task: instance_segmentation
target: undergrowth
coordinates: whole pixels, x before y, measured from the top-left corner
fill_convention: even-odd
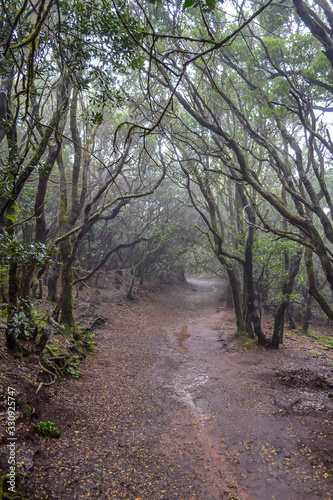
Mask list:
[[[62,437],[61,433],[56,427],[55,423],[51,421],[40,421],[38,425],[36,427],[36,432],[40,435],[44,437],[48,437],[60,439]]]

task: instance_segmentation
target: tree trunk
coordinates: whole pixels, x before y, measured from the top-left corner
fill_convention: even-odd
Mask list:
[[[20,347],[19,342],[16,337],[13,333],[9,333],[9,329],[12,316],[17,311],[18,295],[18,264],[15,258],[10,261],[8,273],[8,295],[7,318],[6,339],[8,350],[14,353],[20,352]],[[9,219],[7,219],[7,230],[8,234],[12,237],[14,236],[14,230],[12,226],[13,222]]]
[[[71,334],[75,337],[76,331],[77,329],[73,311],[73,299],[72,295],[73,287],[72,283],[73,281],[73,277],[72,268],[68,269],[67,270],[65,266],[62,271],[61,280],[62,285],[61,300],[61,310],[60,323],[64,326],[67,333]]]
[[[241,335],[246,332],[246,327],[245,320],[241,303],[241,296],[237,279],[234,267],[230,259],[220,254],[218,257],[220,262],[225,268],[227,272],[232,298],[236,319],[237,329],[237,334]]]
[[[254,231],[254,227],[250,226],[248,230],[248,235],[246,243],[245,257],[244,274],[245,278],[244,283],[245,296],[246,300],[245,306],[246,312],[245,316],[246,318],[246,328],[250,338],[254,338],[254,334],[257,336],[259,344],[263,345],[266,343],[266,339],[261,327],[261,321],[255,302],[255,294],[253,276],[253,253]]]
[[[121,286],[123,281],[122,276],[123,275],[122,270],[116,270],[115,273],[115,285],[116,289],[120,289]]]
[[[302,250],[298,250],[295,257],[291,261],[288,279],[284,284],[283,289],[283,295],[284,299],[280,305],[276,313],[274,323],[274,329],[272,338],[270,346],[274,348],[278,349],[280,344],[283,344],[283,336],[284,330],[285,314],[289,305],[290,301],[290,296],[292,292],[296,276],[297,276],[300,264],[302,257]]]
[[[274,348],[278,349],[280,344],[284,343],[283,342],[284,325],[285,319],[285,314],[289,304],[289,300],[284,300],[280,305],[275,315],[274,322],[274,328],[272,340],[270,345]]]
[[[57,159],[60,176],[60,198],[58,214],[59,234],[63,234],[72,229],[81,212],[86,190],[86,179],[83,179],[82,190],[83,195],[80,200],[79,193],[79,176],[81,167],[82,155],[81,138],[78,129],[77,121],[78,99],[78,90],[74,88],[70,110],[70,125],[71,133],[74,143],[74,159],[72,167],[71,192],[71,203],[68,211],[68,188],[62,148],[60,150]],[[73,310],[72,287],[73,289],[73,270],[72,245],[69,237],[60,243],[61,275],[61,293],[59,298],[57,310],[61,310],[60,322],[64,326],[67,333],[76,336],[78,331],[75,321]]]
[[[307,292],[306,295],[305,300],[305,304],[303,309],[302,326],[302,331],[306,334],[308,334],[308,332],[311,322],[312,314],[312,310],[311,305],[312,307],[313,298],[309,292]]]
[[[48,153],[43,171],[39,172],[39,177],[37,190],[34,207],[35,211],[35,221],[36,226],[35,235],[35,242],[45,243],[46,239],[45,206],[45,201],[48,181],[61,147],[61,143],[52,138],[50,133],[45,143],[42,143],[44,148],[41,155],[48,146]],[[58,114],[67,103],[70,81],[64,78],[58,85],[58,108],[53,118],[57,115],[57,120],[54,126],[62,133],[65,125],[67,113],[66,111],[60,115]],[[31,282],[35,271],[35,264],[31,261],[26,267],[22,276],[21,283],[21,291],[20,295],[23,297],[30,297]],[[28,228],[32,233],[32,228],[29,224]],[[26,235],[29,237],[32,239],[32,235]]]
[[[51,327],[49,325],[43,332],[38,343],[35,347],[34,350],[36,354],[38,354],[42,353],[45,348],[49,338],[52,331]]]
[[[253,276],[253,251],[255,228],[256,218],[254,210],[251,204],[248,200],[245,194],[244,189],[242,184],[237,184],[236,188],[236,192],[246,214],[248,218],[249,223],[245,249],[244,276],[244,304],[246,329],[250,338],[254,338],[254,334],[257,336],[259,344],[263,345],[266,344],[266,339],[261,327],[261,319],[258,313],[256,302],[256,297]],[[240,227],[240,222],[237,226]]]
[[[30,292],[31,288],[31,285],[35,269],[33,265],[27,265],[27,267],[23,269],[21,278],[20,283],[20,289],[19,291],[20,297],[25,298],[29,298],[31,294]]]
[[[73,298],[72,294],[73,290],[73,270],[72,263],[68,264],[68,261],[71,255],[72,246],[69,238],[60,243],[61,269],[61,294],[59,300],[61,314],[60,318],[60,322],[65,328],[66,333],[71,334],[75,337],[78,331],[74,317],[73,306]]]
[[[9,332],[11,318],[16,311],[17,306],[18,290],[18,264],[15,262],[11,262],[9,266],[8,281],[8,306],[7,310],[8,312],[6,333],[6,341],[8,350],[13,353],[18,353],[21,351],[20,347],[19,342],[14,334]]]
[[[57,298],[57,284],[60,272],[60,265],[58,261],[57,259],[57,261],[53,266],[50,275],[49,275],[47,284],[48,286],[48,291],[47,300],[52,302],[56,302]]]
[[[132,279],[127,293],[126,298],[132,301],[135,299],[133,291],[135,282],[136,270],[136,268],[134,268],[133,273]]]
[[[296,328],[296,323],[293,314],[293,304],[290,303],[288,308],[287,311],[288,318],[289,324],[289,328],[293,330],[297,329]]]
[[[145,286],[144,285],[145,273],[145,262],[144,260],[141,264],[139,271],[140,278],[139,285],[141,287]]]

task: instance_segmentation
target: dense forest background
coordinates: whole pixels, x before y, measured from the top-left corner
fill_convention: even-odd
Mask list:
[[[229,277],[228,302],[234,307],[238,332],[277,348],[282,343],[285,319],[307,332],[314,313],[333,321],[333,203],[332,199],[333,11],[327,0],[229,1],[202,0],[146,1],[95,0],[91,1],[1,1],[0,32],[0,269],[1,313],[8,349],[20,356],[29,352],[42,353],[52,332],[63,332],[78,342],[90,343],[75,321],[72,296],[83,286],[89,286],[105,277],[126,284],[128,299],[134,299],[136,286],[144,287],[148,280],[182,279],[185,273],[215,273]],[[268,310],[275,315],[273,336],[268,340],[261,326],[262,313]],[[45,298],[55,304],[51,314],[41,313],[35,300]]]

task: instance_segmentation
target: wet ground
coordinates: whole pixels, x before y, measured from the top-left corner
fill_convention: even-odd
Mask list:
[[[19,486],[27,498],[41,500],[74,500],[78,499],[115,500],[295,500],[332,499],[333,402],[332,355],[315,344],[313,339],[294,332],[287,332],[286,345],[279,352],[257,347],[252,341],[243,342],[236,338],[234,316],[221,299],[227,285],[223,280],[188,277],[188,286],[167,288],[156,295],[141,293],[134,304],[125,300],[123,291],[91,289],[80,294],[76,314],[82,324],[92,323],[98,315],[105,320],[95,328],[96,352],[82,361],[79,368],[85,374],[79,379],[71,378],[43,389],[36,395],[38,384],[34,364],[13,361],[2,349],[1,357],[6,359],[0,379],[3,384],[14,384],[20,402],[17,424],[17,456],[23,484]],[[42,419],[53,421],[62,434],[62,440],[47,440],[35,434],[28,419],[27,404],[34,424]],[[272,318],[266,318],[264,324],[267,333],[271,332]],[[6,460],[0,457],[0,468],[6,473]]]
[[[171,395],[185,403],[191,411],[198,431],[198,438],[202,445],[205,459],[212,462],[221,482],[208,493],[213,498],[220,498],[222,484],[235,485],[236,498],[264,500],[271,499],[288,500],[322,498],[330,500],[333,487],[332,476],[332,425],[333,405],[328,391],[320,391],[315,387],[283,386],[279,375],[293,370],[317,370],[313,366],[313,357],[306,349],[296,348],[295,337],[288,342],[290,349],[283,348],[279,352],[263,349],[250,344],[250,349],[243,348],[234,336],[235,326],[232,312],[224,310],[224,303],[220,300],[224,293],[226,283],[217,279],[204,280],[189,278],[190,289],[158,299],[170,318],[165,326],[168,336],[159,355],[160,361],[155,370],[156,376],[167,380],[166,387]],[[323,379],[332,380],[332,368],[328,362]]]

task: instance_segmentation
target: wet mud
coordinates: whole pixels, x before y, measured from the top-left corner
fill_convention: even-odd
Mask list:
[[[296,332],[287,331],[286,344],[279,352],[258,347],[255,342],[244,342],[235,336],[235,320],[233,311],[226,308],[223,298],[226,287],[225,280],[188,277],[188,286],[167,288],[158,293],[142,295],[136,302],[126,301],[124,291],[115,289],[89,290],[81,293],[76,314],[85,326],[101,316],[106,319],[94,328],[96,351],[80,362],[83,377],[66,379],[35,394],[38,385],[33,364],[20,364],[6,355],[4,347],[0,355],[7,360],[3,375],[5,383],[9,383],[14,372],[21,377],[14,379],[18,393],[22,395],[22,406],[17,428],[18,441],[17,456],[26,497],[38,500],[231,500],[328,500],[332,499],[333,429],[332,372],[333,360],[330,354],[314,355],[314,341]],[[62,440],[46,440],[32,431],[28,412],[22,412],[28,402],[35,422],[52,420],[61,431]],[[265,332],[271,331],[272,317],[264,320]],[[28,390],[22,380],[30,380]]]
[[[272,499],[290,500],[322,498],[328,500],[332,498],[332,425],[333,405],[328,392],[323,392],[317,396],[322,402],[314,407],[311,390],[295,393],[295,387],[285,387],[279,371],[310,365],[313,361],[306,351],[282,349],[278,351],[265,350],[254,345],[244,349],[235,335],[235,325],[232,311],[227,311],[221,301],[226,285],[225,281],[217,279],[204,280],[188,277],[189,287],[181,291],[173,291],[159,296],[158,303],[165,313],[159,315],[159,320],[168,335],[161,348],[158,363],[155,369],[155,376],[162,380],[169,394],[181,402],[191,410],[197,449],[201,449],[205,461],[211,465],[211,486],[207,492],[207,499],[231,498],[229,490],[234,491],[234,498],[264,500]],[[332,368],[327,365],[327,377],[332,379]]]

